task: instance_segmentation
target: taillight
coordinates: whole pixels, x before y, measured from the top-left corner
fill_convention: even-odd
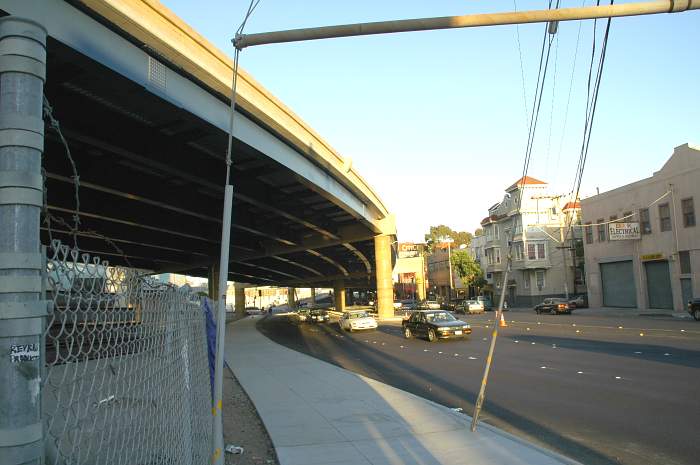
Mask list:
[[[566,305],[564,304],[560,304],[559,303],[558,308],[562,309],[566,308]]]

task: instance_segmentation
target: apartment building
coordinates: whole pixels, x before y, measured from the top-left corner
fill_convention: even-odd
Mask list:
[[[568,228],[579,223],[580,205],[564,196],[550,193],[548,183],[526,175],[508,187],[502,200],[489,208],[489,215],[481,221],[484,240],[473,253],[479,254],[490,290],[496,300],[505,291],[506,298],[511,306],[533,306],[548,297],[572,295],[582,289],[582,276],[575,252],[575,242],[580,239],[580,232],[576,233],[576,228]],[[509,247],[512,240],[512,264],[507,283],[503,281]]]
[[[661,169],[650,177],[583,200],[582,209],[584,228],[585,256],[589,301],[592,306],[631,308],[646,310],[682,311],[690,297],[700,296],[700,230],[696,223],[695,203],[700,202],[700,147],[685,144],[675,148],[673,153]]]

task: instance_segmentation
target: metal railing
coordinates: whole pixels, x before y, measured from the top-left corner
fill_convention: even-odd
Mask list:
[[[184,290],[159,282],[132,269],[116,267],[54,241],[47,254],[47,298],[54,303],[45,327],[44,368],[42,394],[46,464],[140,464],[200,464],[209,462],[211,438],[211,390],[207,359],[205,322],[198,297]]]

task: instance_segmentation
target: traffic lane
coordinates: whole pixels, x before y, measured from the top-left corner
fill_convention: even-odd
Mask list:
[[[620,355],[579,350],[581,345],[590,344],[589,340],[563,335],[559,339],[571,339],[570,346],[546,345],[544,334],[522,331],[518,328],[506,328],[498,345],[487,397],[485,416],[493,424],[588,463],[619,463],[615,457],[622,457],[622,463],[658,463],[661,458],[667,463],[692,463],[698,448],[692,448],[693,415],[699,413],[696,399],[697,370],[671,363],[646,360],[643,351],[627,351],[636,347],[633,335],[618,335],[628,347],[619,349]],[[338,331],[335,325],[290,325],[284,322],[270,335],[279,342],[287,335],[287,345],[330,362],[447,405],[471,411],[483,369],[490,329],[476,326],[470,340],[432,344],[417,339],[404,340],[399,325],[383,325],[379,331],[352,334]]]
[[[504,316],[507,321],[530,322],[541,320],[549,321],[561,319],[583,325],[590,325],[598,327],[611,327],[616,328],[620,326],[624,328],[645,329],[650,328],[657,331],[666,330],[682,332],[689,331],[700,336],[700,323],[690,318],[676,318],[669,316],[638,316],[636,308],[631,315],[625,316],[593,315],[583,313],[573,310],[572,314],[553,315],[547,314],[536,314],[533,309],[518,308],[510,310],[504,312]],[[495,312],[485,312],[492,319]]]

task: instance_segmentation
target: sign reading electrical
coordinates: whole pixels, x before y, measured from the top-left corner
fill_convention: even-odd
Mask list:
[[[638,222],[618,222],[609,224],[609,240],[613,241],[618,240],[636,240],[641,239],[640,228]]]

